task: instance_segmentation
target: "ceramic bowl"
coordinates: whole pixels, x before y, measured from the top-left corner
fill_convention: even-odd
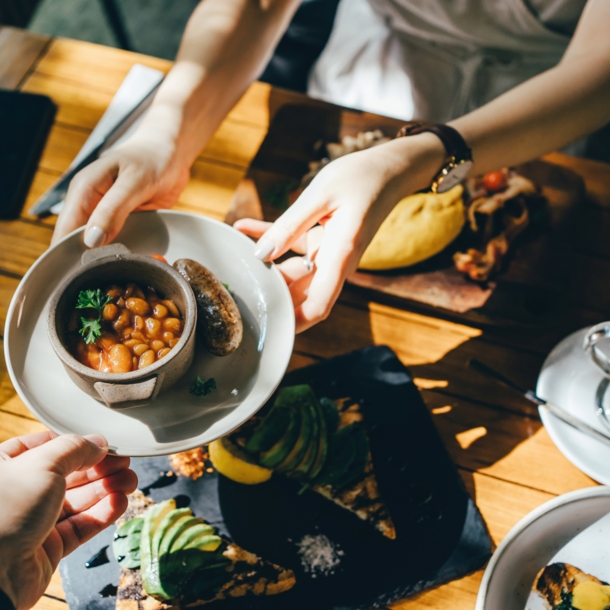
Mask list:
[[[157,395],[175,384],[189,368],[193,360],[195,347],[196,303],[192,289],[183,277],[169,265],[149,256],[134,254],[121,243],[86,251],[81,258],[81,267],[66,280],[52,295],[48,312],[47,329],[52,346],[72,381],[83,391],[113,409],[122,409],[147,405],[155,399]],[[124,285],[131,282],[153,287],[166,298],[173,300],[181,312],[184,323],[183,332],[178,342],[165,357],[142,369],[125,373],[110,373],[98,371],[79,362],[67,348],[67,323],[81,290],[113,284]]]

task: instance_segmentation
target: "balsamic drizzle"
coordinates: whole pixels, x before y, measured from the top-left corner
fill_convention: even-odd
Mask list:
[[[103,547],[88,560],[85,563],[85,567],[88,569],[99,566],[110,562],[107,553],[108,545]]]

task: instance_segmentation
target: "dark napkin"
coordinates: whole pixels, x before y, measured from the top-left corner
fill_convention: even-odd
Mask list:
[[[318,395],[333,398],[351,397],[359,402],[364,413],[379,488],[396,526],[397,540],[387,539],[367,523],[310,490],[298,495],[299,484],[278,476],[259,486],[238,485],[215,472],[195,481],[176,476],[162,481],[172,483],[149,491],[155,501],[176,497],[244,548],[294,571],[298,582],[291,591],[273,597],[236,599],[217,603],[210,607],[240,609],[277,608],[335,610],[382,608],[392,602],[465,575],[482,567],[491,555],[492,544],[481,516],[466,489],[440,438],[431,417],[409,373],[389,348],[377,345],[288,373],[281,385],[310,383]],[[109,562],[86,570],[85,563],[99,548],[112,543],[113,527],[62,560],[60,569],[70,609],[112,609],[116,598],[107,596],[118,582],[118,566],[109,547]],[[132,459],[142,489],[153,484],[168,467],[168,458]],[[320,558],[312,558],[314,548],[320,550]]]

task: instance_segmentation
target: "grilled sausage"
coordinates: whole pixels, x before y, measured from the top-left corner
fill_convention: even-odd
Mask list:
[[[196,298],[198,315],[197,328],[198,334],[208,350],[213,354],[219,356],[225,356],[236,350],[240,345],[243,334],[243,325],[239,310],[232,296],[214,274],[202,265],[190,259],[179,259],[172,265],[189,283],[192,288]]]

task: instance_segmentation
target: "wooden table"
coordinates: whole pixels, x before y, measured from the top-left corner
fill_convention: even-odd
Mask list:
[[[546,160],[575,169],[584,178],[590,197],[597,202],[579,207],[579,222],[570,222],[567,231],[553,231],[541,237],[545,251],[525,269],[508,269],[515,286],[531,284],[552,290],[565,299],[567,314],[561,321],[525,332],[500,326],[480,328],[394,302],[383,302],[353,288],[344,291],[329,320],[297,337],[291,367],[297,367],[374,343],[389,345],[411,369],[444,440],[470,492],[480,508],[497,545],[515,523],[534,508],[557,495],[596,484],[567,461],[551,442],[534,409],[511,392],[506,392],[465,368],[469,358],[476,355],[502,370],[524,385],[533,388],[544,357],[555,343],[571,331],[610,317],[610,210],[603,207],[610,205],[610,166],[554,154]],[[131,66],[136,62],[167,71],[170,62],[88,43],[44,37],[9,28],[0,28],[0,86],[49,95],[60,108],[26,204],[26,210],[70,163],[101,116]],[[297,94],[273,95],[270,86],[258,83],[251,86],[195,162],[191,179],[175,208],[222,219],[238,183],[265,136],[277,99],[303,101]],[[21,277],[49,245],[55,218],[39,220],[24,214],[18,220],[0,223],[0,329],[4,324],[8,305]],[[407,609],[472,610],[482,571],[394,606]],[[44,429],[14,393],[3,361],[0,373],[0,440]],[[57,573],[37,608],[66,608],[60,579]]]

